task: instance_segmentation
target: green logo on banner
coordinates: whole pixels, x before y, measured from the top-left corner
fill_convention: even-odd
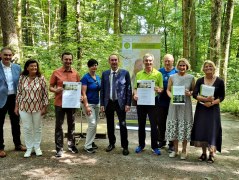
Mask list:
[[[124,42],[124,47],[125,49],[129,49],[130,47],[130,43],[126,42],[125,44]]]

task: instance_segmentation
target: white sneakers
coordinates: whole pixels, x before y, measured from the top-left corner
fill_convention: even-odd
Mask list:
[[[185,160],[187,157],[187,153],[185,152],[186,153],[181,153],[181,157],[180,158],[181,160]]]
[[[170,158],[174,158],[179,154],[174,151],[173,150],[170,154],[169,152],[169,156]]]
[[[177,153],[174,151],[172,151],[169,155],[170,158],[174,158],[179,155],[177,151]],[[185,160],[187,157],[187,153],[185,152],[186,153],[181,153],[180,159],[183,160]]]
[[[27,150],[24,155],[24,158],[29,158],[31,156],[32,150],[27,149]]]
[[[24,155],[24,158],[29,158],[31,156],[32,150],[33,149],[27,149],[27,150]],[[42,156],[42,152],[40,148],[36,149],[35,150],[36,156]]]
[[[42,152],[40,148],[36,149],[35,150],[36,156],[42,156]]]

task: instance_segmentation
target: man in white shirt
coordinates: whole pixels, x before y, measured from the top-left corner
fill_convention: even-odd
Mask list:
[[[21,144],[20,135],[20,126],[19,121],[20,123],[19,117],[14,112],[16,95],[19,78],[21,71],[21,69],[19,65],[11,63],[12,57],[13,57],[13,53],[11,49],[6,47],[1,50],[1,56],[2,60],[0,62],[0,157],[2,158],[6,156],[6,152],[4,150],[4,145],[3,128],[6,114],[8,113],[10,118],[12,130],[13,141],[15,145],[15,150],[20,151],[26,151],[26,148]]]

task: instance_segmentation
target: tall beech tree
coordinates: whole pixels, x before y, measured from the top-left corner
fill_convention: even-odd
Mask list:
[[[118,34],[117,35],[120,33],[119,22],[120,17],[119,19],[120,15],[120,0],[114,0],[114,34]]]
[[[210,42],[210,60],[212,60],[215,64],[217,68],[216,70],[216,74],[219,75],[220,59],[220,49],[221,45],[220,41],[221,35],[221,22],[222,0],[212,0],[211,11],[211,25]]]
[[[14,7],[13,9],[13,4],[12,0],[1,0],[0,3],[0,11],[1,23],[3,39],[3,46],[9,46],[13,48],[15,54],[14,59],[16,61],[18,61],[20,56],[19,55],[19,43],[16,28],[14,16],[14,11],[13,13]]]
[[[224,27],[224,35],[222,45],[222,56],[220,66],[220,76],[225,80],[223,81],[227,82],[227,70],[228,66],[229,52],[230,42],[231,36],[232,24],[234,8],[234,0],[228,0],[227,2],[226,9],[226,13]]]

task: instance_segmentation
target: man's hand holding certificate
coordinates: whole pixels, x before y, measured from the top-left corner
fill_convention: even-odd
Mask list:
[[[63,86],[62,103],[62,107],[65,108],[80,108],[81,88],[81,82],[63,82]]]

